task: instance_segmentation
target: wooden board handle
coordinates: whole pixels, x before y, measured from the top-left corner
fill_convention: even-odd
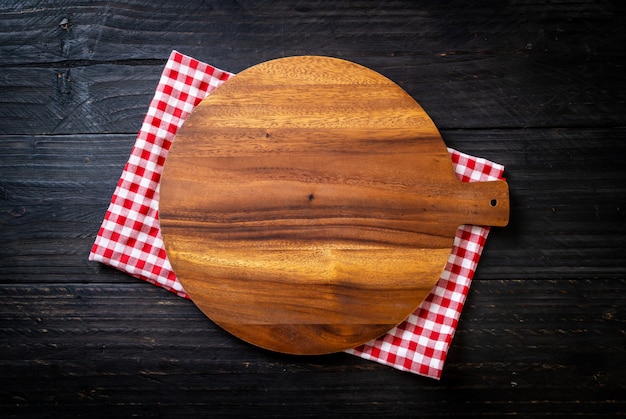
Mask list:
[[[464,207],[464,219],[463,224],[468,224],[484,226],[495,226],[502,227],[508,225],[510,208],[509,201],[509,193],[508,184],[502,180],[497,181],[475,182],[463,182],[460,186],[458,199],[459,205]]]

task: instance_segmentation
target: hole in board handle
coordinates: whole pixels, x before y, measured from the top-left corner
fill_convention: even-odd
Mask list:
[[[491,207],[496,207],[498,204],[498,200],[496,199],[491,199],[490,204]]]

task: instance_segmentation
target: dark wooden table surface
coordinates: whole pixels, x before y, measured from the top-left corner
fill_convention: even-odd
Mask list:
[[[534,1],[208,1],[8,1],[0,5],[0,408],[2,417],[244,416],[377,417],[585,415],[605,417],[626,413],[626,126],[626,3],[616,0]],[[312,357],[285,356],[250,347],[217,328],[189,301],[86,258],[168,56],[172,48],[234,73],[268,59],[301,54],[329,55],[361,63],[393,79],[425,107],[451,147],[505,164],[511,191],[511,224],[491,232],[440,382],[409,374],[346,354]]]

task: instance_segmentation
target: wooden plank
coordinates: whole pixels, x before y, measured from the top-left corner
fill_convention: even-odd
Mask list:
[[[235,73],[262,61],[283,56],[307,54],[329,55],[356,61],[390,77],[421,103],[440,128],[620,125],[625,106],[626,87],[622,76],[625,15],[621,5],[614,4],[601,8],[591,1],[581,1],[572,10],[549,4],[484,5],[470,10],[439,4],[422,5],[418,2],[396,2],[382,6],[377,2],[349,3],[339,6],[334,2],[316,2],[294,8],[285,3],[248,3],[212,2],[207,5],[186,4],[175,7],[154,2],[107,3],[107,7],[68,2],[43,6],[26,2],[0,7],[0,48],[4,76],[0,83],[0,130],[7,134],[137,132],[166,58],[173,48]],[[58,25],[63,18],[70,18],[69,31]],[[133,36],[123,35],[129,29]]]
[[[393,60],[374,62],[353,57],[348,58],[366,65],[392,79],[422,105],[439,129],[528,127],[619,126],[626,107],[622,99],[626,94],[626,84],[622,81],[621,64],[591,63],[585,66],[574,66],[566,76],[561,72],[561,63],[537,58],[505,55],[467,58],[445,58],[427,65],[417,62],[397,64]],[[31,67],[6,67],[2,69],[6,77],[0,81],[0,130],[6,134],[123,133],[137,133],[159,80],[164,63],[152,66],[108,64],[80,65],[64,65],[51,68]],[[194,55],[211,63],[210,52]],[[256,57],[250,55],[250,65],[256,64]],[[226,62],[225,71],[234,67]],[[587,86],[582,92],[580,84]]]
[[[347,53],[374,57],[423,56],[432,61],[434,51],[442,56],[510,54],[530,54],[536,52],[590,56],[594,54],[623,55],[619,40],[625,39],[622,29],[624,5],[616,3],[598,5],[594,0],[579,0],[573,5],[529,2],[486,2],[469,8],[456,5],[410,1],[385,2],[365,1],[340,3],[330,0],[309,2],[297,5],[280,2],[248,1],[244,2],[211,0],[201,4],[191,3],[176,4],[141,0],[107,2],[106,6],[70,1],[42,5],[34,1],[19,1],[0,6],[0,53],[7,64],[51,63],[68,60],[115,61],[122,59],[166,59],[171,45],[176,45],[194,55],[208,53],[219,60],[218,66],[233,60],[232,70],[237,71],[261,61],[286,55],[287,50],[300,55],[316,50],[344,58]],[[251,62],[246,54],[254,54],[258,60]],[[59,25],[63,19],[69,20],[66,26]],[[132,30],[132,36],[125,36],[125,30]],[[599,30],[604,36],[596,37]]]
[[[450,413],[462,408],[465,414],[481,415],[499,413],[537,414],[548,411],[566,414],[609,415],[623,410],[624,365],[613,361],[624,356],[621,330],[626,284],[625,280],[505,281],[477,281],[472,287],[441,384],[344,354],[316,357],[289,357],[257,349],[224,333],[201,314],[190,302],[146,284],[124,285],[92,284],[34,286],[5,284],[1,286],[0,334],[4,337],[0,362],[4,378],[12,383],[0,389],[3,412],[10,416],[46,408],[50,414],[97,414],[104,409],[109,414],[151,413],[172,414],[206,408],[215,416],[239,415],[263,409],[264,415],[303,414],[318,416],[327,413],[346,415],[358,410],[403,417],[421,409],[429,414]]]

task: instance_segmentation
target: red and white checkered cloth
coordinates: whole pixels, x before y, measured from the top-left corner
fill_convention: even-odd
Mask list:
[[[194,108],[217,87],[233,75],[173,50],[168,60],[128,161],[124,168],[88,259],[110,265],[131,275],[173,292],[182,297],[189,298],[175,275],[165,252],[158,217],[159,183],[164,162],[177,131]],[[463,306],[489,230],[479,226],[461,226],[458,230],[448,262],[438,282],[424,302],[402,323],[383,336],[346,352],[403,370],[439,379]],[[464,182],[495,180],[502,178],[504,167],[498,164],[449,149],[457,176]]]

